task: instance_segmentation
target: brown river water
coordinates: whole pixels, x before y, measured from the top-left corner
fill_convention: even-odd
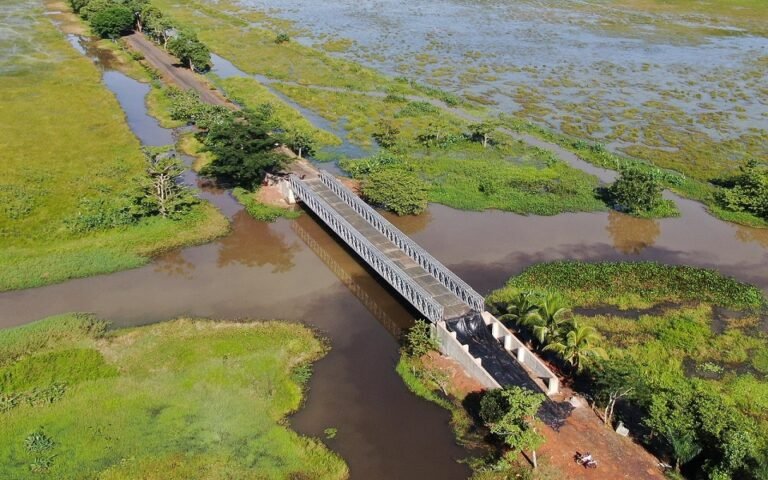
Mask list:
[[[470,469],[456,461],[469,453],[456,445],[448,424],[449,414],[409,393],[394,370],[398,355],[397,334],[412,323],[416,314],[308,213],[295,220],[268,224],[252,220],[225,191],[207,190],[201,193],[232,219],[232,233],[207,245],[181,249],[161,256],[145,267],[43,287],[0,294],[0,328],[19,325],[54,314],[72,311],[92,312],[121,326],[140,325],[182,316],[228,319],[273,318],[304,322],[329,338],[333,350],[316,365],[305,407],[290,418],[291,427],[302,433],[322,437],[324,428],[338,428],[338,435],[326,443],[348,462],[353,479],[466,478]],[[654,260],[710,267],[768,289],[768,232],[724,223],[708,215],[698,203],[677,199],[683,217],[657,221],[639,220],[616,213],[578,213],[547,217],[523,216],[499,212],[464,212],[433,204],[421,217],[391,218],[393,222],[483,294],[501,286],[508,277],[537,262],[558,259],[607,260]],[[147,87],[117,72],[105,71],[105,84],[116,93],[137,136],[147,144],[167,143],[170,134],[140,112]]]

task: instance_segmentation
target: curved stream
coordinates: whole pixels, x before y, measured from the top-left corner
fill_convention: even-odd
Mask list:
[[[447,479],[467,478],[469,469],[455,461],[468,453],[454,444],[447,413],[409,393],[393,369],[398,357],[397,335],[416,315],[310,215],[269,224],[255,221],[225,192],[207,189],[202,194],[232,219],[232,234],[209,244],[172,251],[144,267],[40,288],[0,293],[0,328],[17,325],[66,311],[88,311],[113,321],[118,326],[140,325],[180,316],[223,318],[278,318],[308,323],[328,337],[333,351],[316,365],[305,407],[290,419],[292,427],[303,433],[321,437],[324,428],[338,428],[338,436],[326,442],[348,462],[353,478],[376,479],[440,478]],[[549,217],[524,216],[500,212],[466,212],[435,205],[419,217],[389,217],[393,222],[482,293],[501,286],[506,279],[531,264],[554,259],[625,260],[645,259],[712,267],[768,290],[768,231],[732,225],[711,217],[700,204],[677,198],[683,216],[674,219],[640,220],[614,212],[566,214]],[[106,85],[115,92],[135,133],[147,144],[165,143],[173,136],[142,110],[147,87],[104,65]],[[186,181],[196,182],[195,175],[189,174]]]

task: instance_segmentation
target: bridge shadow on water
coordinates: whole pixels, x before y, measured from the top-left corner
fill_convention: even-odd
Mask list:
[[[404,329],[409,328],[413,320],[422,316],[413,306],[385,281],[343,241],[336,241],[331,243],[318,241],[320,236],[316,230],[322,230],[329,238],[338,239],[335,233],[309,209],[304,207],[310,222],[294,222],[293,227],[300,237],[323,261],[390,333],[398,339]],[[515,385],[537,392],[543,391],[522,365],[504,349],[500,342],[494,337],[483,321],[479,313],[473,313],[447,323],[448,329],[457,333],[457,339],[463,344],[469,346],[470,353],[476,358],[482,359],[482,365],[501,386]],[[548,398],[539,410],[539,417],[548,425],[558,431],[574,408],[567,402],[556,402]],[[389,316],[381,306],[384,298],[397,299],[400,309],[400,315]],[[332,258],[338,259],[339,255],[330,255],[327,249],[344,250],[355,265],[346,265]],[[352,272],[359,269],[367,272],[366,278],[374,280],[375,285],[368,284],[364,287],[359,284],[360,276]],[[409,318],[403,319],[401,308],[410,313]]]
[[[472,356],[482,360],[482,365],[498,383],[504,387],[509,386],[518,386],[536,392],[543,391],[522,365],[505,350],[501,344],[493,335],[479,313],[472,312],[468,315],[447,322],[448,329],[456,333],[457,340],[461,343],[469,346],[469,351]],[[542,421],[557,431],[564,424],[574,407],[568,402],[557,402],[547,398],[540,408],[538,414]]]

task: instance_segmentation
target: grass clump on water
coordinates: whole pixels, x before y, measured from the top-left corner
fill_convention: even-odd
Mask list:
[[[251,192],[240,187],[236,187],[232,192],[234,197],[243,205],[248,213],[255,219],[267,222],[273,222],[280,218],[295,219],[301,215],[300,211],[266,204],[260,202],[255,199],[256,192]]]
[[[765,299],[761,290],[754,286],[723,275],[713,270],[681,265],[667,265],[654,262],[609,262],[591,263],[576,261],[561,261],[534,265],[511,279],[506,286],[489,297],[489,301],[494,301],[525,290],[540,289],[559,292],[571,305],[582,306],[612,305],[623,309],[644,308],[661,303],[676,303],[703,302],[734,309],[759,309],[765,305]]]
[[[0,439],[0,470],[5,478],[27,478],[36,473],[62,479],[203,478],[346,478],[348,471],[344,462],[315,439],[300,436],[286,427],[282,419],[302,404],[302,378],[308,377],[309,365],[326,353],[327,346],[302,325],[277,322],[232,323],[182,319],[139,328],[106,332],[104,323],[90,316],[69,314],[0,332],[0,413],[3,423],[3,435]]]

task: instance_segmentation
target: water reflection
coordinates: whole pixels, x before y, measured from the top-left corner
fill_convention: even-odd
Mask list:
[[[168,252],[158,257],[153,263],[154,271],[160,273],[164,273],[170,276],[179,276],[184,278],[191,279],[194,271],[196,267],[194,263],[187,261],[184,257],[183,250],[178,250],[176,251]]]
[[[399,229],[408,235],[414,234],[423,231],[432,221],[432,217],[431,210],[427,210],[419,215],[412,215],[398,216],[393,213],[387,212],[381,212],[385,218],[392,223],[397,225]]]
[[[335,236],[331,234],[312,216],[308,214],[291,223],[292,229],[297,235],[323,262],[362,304],[390,333],[395,338],[399,338],[404,330],[412,324],[412,319],[420,314],[414,312],[410,312],[398,295],[376,277],[370,275],[357,258],[343,247]]]
[[[613,246],[619,251],[626,254],[638,254],[648,247],[654,244],[661,233],[661,229],[658,221],[649,219],[638,218],[612,211],[608,215],[608,223],[606,229],[613,241]]]
[[[294,266],[294,255],[300,249],[297,242],[290,242],[281,234],[275,231],[269,223],[255,221],[246,211],[242,210],[233,215],[232,221],[232,233],[219,241],[218,257],[217,264],[220,268],[235,264],[239,264],[250,267],[273,266],[271,273],[282,273],[291,270]]]
[[[759,229],[738,225],[736,228],[736,237],[743,242],[754,242],[768,248],[768,229]]]

